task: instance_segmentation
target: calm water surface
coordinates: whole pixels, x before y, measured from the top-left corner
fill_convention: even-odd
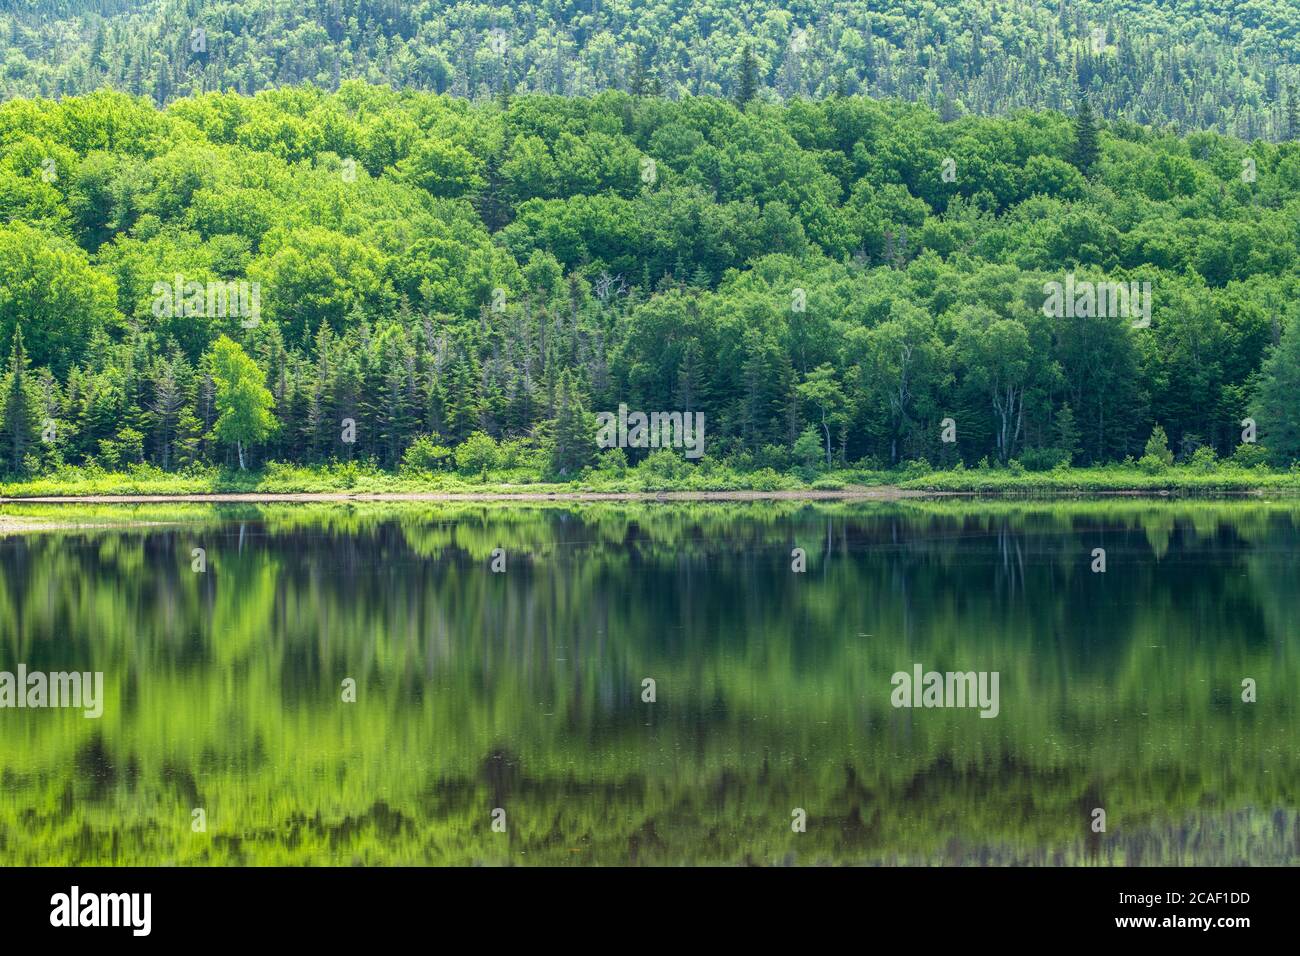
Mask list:
[[[5,506],[4,514],[68,520],[91,526],[0,538],[0,670],[103,671],[106,703],[98,721],[69,710],[0,709],[0,864],[681,864],[685,863],[1184,864],[1294,863],[1299,859],[1300,503],[1168,503],[1124,500],[1105,503],[517,505],[309,505],[68,509]],[[974,708],[893,708],[891,675],[923,669],[999,673],[999,716],[984,720]],[[807,572],[792,572],[792,548],[807,552]],[[1105,548],[1106,573],[1093,573],[1093,548]],[[193,548],[205,549],[206,572],[192,571]],[[1256,681],[1256,702],[1242,702],[1243,679]],[[1106,832],[1093,832],[1095,808],[1106,811]],[[806,812],[806,833],[792,830],[796,809]],[[499,547],[506,571],[490,570]]]

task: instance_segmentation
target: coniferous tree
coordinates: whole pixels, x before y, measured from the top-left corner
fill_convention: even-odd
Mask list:
[[[591,461],[595,445],[592,424],[584,407],[570,371],[566,369],[560,377],[551,463],[551,472],[560,477],[573,477]]]
[[[1056,446],[1069,457],[1067,461],[1071,464],[1080,451],[1080,434],[1071,405],[1066,401],[1057,414],[1055,425],[1055,434]]]
[[[757,62],[750,44],[746,43],[742,50],[741,59],[735,94],[735,101],[742,109],[756,96],[758,87],[758,71]]]
[[[1257,421],[1262,442],[1276,465],[1286,466],[1300,459],[1300,418],[1295,413],[1296,396],[1300,394],[1300,318],[1293,317],[1282,335],[1280,344],[1269,352],[1258,375],[1257,386],[1250,414]]]
[[[165,360],[159,363],[154,383],[154,393],[149,405],[159,463],[164,470],[170,469],[173,463],[173,446],[183,405],[183,397],[173,364]]]
[[[16,327],[13,340],[8,372],[5,378],[3,420],[9,473],[20,475],[25,474],[27,456],[38,436],[39,424],[36,413],[37,408],[29,378],[27,357],[24,349],[21,328]]]
[[[501,151],[493,150],[485,159],[483,177],[484,185],[474,198],[477,211],[488,231],[494,233],[510,223],[511,216],[511,206],[506,193],[506,185],[501,172],[503,160]]]
[[[628,86],[629,93],[635,97],[641,97],[647,94],[648,88],[647,75],[643,52],[639,47],[634,50],[634,64],[632,74]]]
[[[1081,93],[1077,102],[1074,124],[1074,141],[1070,162],[1086,176],[1092,172],[1100,156],[1098,125],[1087,96]]]

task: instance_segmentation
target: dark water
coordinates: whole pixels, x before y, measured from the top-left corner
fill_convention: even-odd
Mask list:
[[[691,504],[570,507],[351,505],[4,511],[104,526],[0,538],[0,670],[103,672],[104,716],[67,709],[0,709],[0,863],[111,864],[679,864],[683,863],[1206,864],[1285,863],[1299,860],[1300,503],[1166,503],[1120,501],[1095,504]],[[891,675],[922,670],[998,673],[998,716],[983,719],[978,708],[894,708]],[[1093,548],[1105,548],[1106,572],[1092,572]],[[206,550],[206,571],[192,571],[192,548]],[[794,547],[806,551],[806,572],[792,571]],[[1242,701],[1244,679],[1256,682],[1256,701]]]

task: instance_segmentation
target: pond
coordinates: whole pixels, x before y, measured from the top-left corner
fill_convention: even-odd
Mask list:
[[[0,864],[626,865],[687,864],[1277,864],[1300,860],[1298,717],[1300,597],[1300,502],[1179,502],[1121,499],[1086,502],[905,501],[888,503],[336,504],[3,507],[4,514],[67,526],[0,538],[0,672],[102,674],[101,716],[68,707],[0,707]],[[970,675],[972,696],[996,692],[996,708],[953,700],[951,675]],[[922,683],[932,671],[944,685],[923,701]]]

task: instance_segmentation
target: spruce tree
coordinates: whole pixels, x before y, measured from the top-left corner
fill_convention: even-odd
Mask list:
[[[674,390],[674,403],[685,413],[689,414],[698,408],[704,385],[705,364],[698,340],[692,339],[687,342],[678,368],[676,386]]]
[[[514,82],[510,70],[507,68],[499,89],[497,95],[497,101],[500,111],[504,114],[509,112],[512,102],[514,90]]]
[[[1268,450],[1275,465],[1286,467],[1300,459],[1300,421],[1295,412],[1295,400],[1300,391],[1300,317],[1293,317],[1284,332],[1279,345],[1270,351],[1259,372],[1254,400],[1250,408],[1250,416],[1257,421],[1262,442]]]
[[[335,371],[333,362],[334,342],[332,326],[323,320],[316,335],[316,365],[313,385],[307,405],[303,434],[311,460],[318,461],[325,456],[330,445],[329,428],[336,411],[332,404]]]
[[[1055,424],[1056,444],[1061,451],[1069,456],[1067,464],[1073,464],[1074,459],[1080,452],[1080,434],[1072,408],[1067,401],[1061,408],[1057,415]]]
[[[577,474],[591,459],[594,447],[594,434],[580,396],[569,371],[565,369],[560,379],[551,462],[551,471],[559,477],[570,477]]]
[[[757,94],[758,84],[758,71],[756,58],[754,57],[751,45],[747,43],[744,47],[742,52],[739,75],[735,97],[737,105],[743,109]]]
[[[176,428],[183,406],[183,395],[172,363],[163,359],[158,365],[153,385],[153,395],[147,407],[152,421],[152,431],[155,437],[158,458],[163,469],[168,471],[173,463],[172,449],[176,435]]]
[[[502,174],[505,149],[504,145],[501,149],[490,151],[484,162],[483,186],[474,197],[476,210],[489,232],[495,233],[511,221],[511,209],[505,181]]]
[[[629,93],[633,96],[639,98],[645,96],[648,88],[648,80],[643,51],[637,47],[635,54],[635,60],[631,77],[629,81]]]
[[[1077,105],[1074,126],[1074,144],[1071,159],[1072,164],[1086,175],[1091,172],[1099,159],[1100,151],[1097,121],[1087,97],[1081,93]]]
[[[16,326],[8,373],[6,377],[4,393],[3,424],[8,454],[8,470],[15,475],[25,474],[25,460],[38,432],[35,404],[29,387],[28,364],[20,327]]]

